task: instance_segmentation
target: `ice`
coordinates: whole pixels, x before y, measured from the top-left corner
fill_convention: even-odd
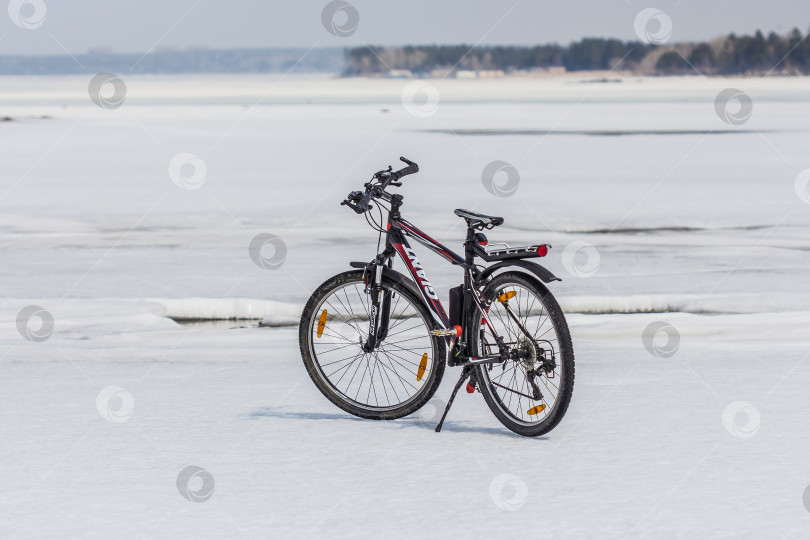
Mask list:
[[[0,171],[0,453],[0,535],[4,538],[348,537],[727,538],[807,538],[810,527],[803,497],[808,485],[808,406],[810,206],[797,197],[794,179],[806,167],[810,78],[624,78],[621,84],[597,84],[583,77],[431,81],[442,98],[433,116],[408,115],[400,93],[409,81],[262,76],[170,77],[126,77],[128,100],[117,110],[98,109],[87,97],[87,77],[0,77],[0,113],[15,120],[1,123],[3,165]],[[296,320],[312,291],[328,277],[376,254],[377,235],[338,201],[402,154],[420,163],[421,172],[404,180],[405,218],[460,252],[464,223],[451,212],[458,207],[505,216],[506,224],[488,233],[491,241],[553,244],[542,264],[564,281],[548,284],[567,314],[578,361],[573,402],[562,424],[541,439],[521,439],[500,426],[479,395],[460,394],[441,435],[433,432],[440,400],[413,417],[391,422],[364,421],[345,414],[323,398],[307,376],[298,351]],[[716,117],[714,99],[727,86],[750,93],[755,111],[746,125],[733,127]],[[480,172],[494,159],[512,163],[521,175],[516,196],[497,198],[484,190]],[[198,190],[182,190],[168,177],[169,161],[186,151],[203,159],[208,173]],[[42,306],[54,319],[53,335],[43,342],[26,341],[18,332],[17,313],[29,305]],[[178,493],[177,476],[188,466],[202,466],[216,481],[211,499],[192,503]],[[441,298],[462,279],[458,269],[414,246]],[[280,267],[256,265],[250,241],[262,232],[279,236],[287,250]],[[678,331],[678,347],[669,357],[666,341],[645,339],[645,329],[661,321]],[[597,270],[587,277],[582,253],[572,255],[569,248],[584,243],[597,249]],[[449,368],[436,400],[447,399],[458,372]],[[190,326],[189,320],[216,320],[223,324]]]

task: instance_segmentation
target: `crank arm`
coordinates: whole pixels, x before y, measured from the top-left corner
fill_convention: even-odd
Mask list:
[[[497,364],[505,362],[504,358],[499,355],[498,356],[478,357],[469,358],[460,365],[464,366],[470,366],[490,364]]]

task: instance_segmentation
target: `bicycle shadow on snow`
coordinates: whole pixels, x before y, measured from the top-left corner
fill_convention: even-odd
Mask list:
[[[379,421],[365,419],[353,416],[347,413],[327,413],[290,411],[283,408],[263,407],[255,410],[247,415],[252,418],[272,418],[294,420],[328,420],[371,423],[379,423]],[[442,428],[442,432],[474,433],[503,436],[510,438],[523,439],[527,438],[511,432],[505,428],[476,426],[464,421],[447,420]],[[415,429],[427,431],[433,431],[438,423],[438,417],[434,420],[421,419],[417,414],[391,421],[385,421],[384,424],[387,429]],[[533,438],[539,440],[548,440],[546,436]]]

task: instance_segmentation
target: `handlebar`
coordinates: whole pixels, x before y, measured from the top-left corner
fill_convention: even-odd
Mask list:
[[[404,157],[400,157],[401,161],[407,164],[407,166],[397,171],[392,171],[391,165],[387,169],[375,173],[371,181],[365,184],[366,192],[352,191],[346,199],[340,204],[348,206],[358,214],[361,214],[369,210],[369,204],[372,199],[385,195],[385,188],[391,185],[398,186],[402,184],[397,181],[407,175],[413,174],[419,171],[418,164]],[[379,183],[374,183],[375,180],[379,180]]]

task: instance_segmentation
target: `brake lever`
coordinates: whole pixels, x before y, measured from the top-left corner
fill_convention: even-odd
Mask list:
[[[387,169],[379,171],[373,175],[373,177],[378,178],[383,178],[384,174],[392,172],[392,167],[390,164]]]
[[[348,206],[358,214],[362,214],[366,211],[356,204],[347,200],[341,201],[341,205],[345,205]]]

